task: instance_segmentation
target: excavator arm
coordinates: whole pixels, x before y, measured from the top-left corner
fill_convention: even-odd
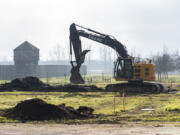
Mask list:
[[[70,40],[73,45],[74,50],[75,54],[76,55],[80,53],[81,52],[82,52],[80,36],[103,44],[107,46],[112,48],[118,53],[119,57],[126,58],[130,57],[129,56],[128,54],[125,46],[114,38],[113,38],[109,35],[103,34],[99,32],[83,27],[73,23],[72,25],[71,23],[70,30]],[[90,33],[86,32],[82,30],[77,30],[76,27],[79,27],[84,29],[90,32],[92,33]],[[96,34],[93,34],[94,33]]]
[[[84,83],[84,81],[79,72],[81,66],[84,62],[86,53],[91,50],[86,50],[82,51],[82,49],[80,37],[83,37],[103,44],[109,47],[110,47],[116,51],[118,55],[118,58],[115,63],[114,74],[116,76],[120,75],[126,77],[126,76],[127,74],[124,70],[125,68],[124,67],[124,62],[130,60],[131,66],[132,64],[132,62],[129,58],[128,60],[126,60],[129,56],[128,54],[125,46],[114,38],[112,36],[104,34],[78,25],[74,23],[70,25],[70,46],[71,64],[72,65],[70,81],[73,83]],[[75,56],[75,61],[72,61],[72,48],[73,48]],[[130,73],[127,77],[131,77],[132,75],[132,73]],[[83,29],[84,30],[78,30],[76,27]],[[132,71],[132,65],[131,67],[128,72],[131,70]],[[117,71],[121,71],[121,73],[119,72]],[[87,31],[89,32],[86,32]],[[125,64],[126,66],[126,63]]]

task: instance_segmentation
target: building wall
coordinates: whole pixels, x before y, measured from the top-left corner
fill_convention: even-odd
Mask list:
[[[28,76],[37,76],[37,73],[38,65],[34,64],[26,64],[22,63],[24,64],[16,64],[15,67],[15,74],[17,75],[14,75],[18,78],[22,78]]]
[[[38,70],[36,71],[38,71],[36,76],[40,78],[55,77],[69,76],[70,74],[71,66],[69,65],[38,65]],[[19,77],[19,75],[18,77],[16,73],[15,66],[13,65],[0,65],[0,80],[12,80]],[[80,71],[82,75],[87,74],[87,67],[83,65],[80,70]]]
[[[21,49],[17,49],[19,50],[14,50],[14,61],[15,65],[16,77],[21,78],[25,77],[26,76],[37,76],[38,65],[39,57],[39,50],[31,50]]]
[[[38,77],[41,78],[53,77],[68,76],[70,75],[71,66],[67,65],[39,65],[38,68]],[[83,74],[87,74],[87,70],[86,66],[82,66],[80,71],[82,75]]]
[[[14,65],[0,65],[0,80],[10,80],[14,78],[15,74],[15,69]]]

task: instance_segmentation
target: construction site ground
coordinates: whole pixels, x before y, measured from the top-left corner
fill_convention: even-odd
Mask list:
[[[85,106],[90,107],[94,109],[94,117],[86,119],[73,119],[63,121],[59,120],[55,121],[55,123],[78,124],[118,124],[124,121],[135,122],[139,121],[146,122],[150,122],[154,121],[159,122],[180,122],[180,93],[178,92],[167,93],[153,94],[149,94],[125,95],[125,97],[122,97],[121,93],[115,92],[117,93],[109,92],[52,92],[0,92],[0,123],[18,122],[22,122],[17,119],[11,119],[6,117],[2,115],[4,110],[12,108],[16,106],[20,102],[26,100],[37,98],[41,99],[46,102],[52,104],[57,105],[64,104],[67,106],[71,106],[76,109],[80,106]]]
[[[13,123],[9,124],[0,124],[0,135],[176,135],[180,134],[180,130],[179,125],[175,124],[168,124],[150,123],[145,125],[141,123],[134,123],[114,124],[95,124],[75,125],[55,124],[22,124]]]
[[[141,94],[137,93],[129,94],[131,93],[124,94],[117,92],[60,92],[44,92],[36,91],[36,88],[32,91],[0,91],[0,135],[25,135],[29,135],[33,134],[42,135],[54,135],[63,134],[61,135],[92,134],[96,135],[103,134],[110,134],[115,135],[119,134],[126,135],[130,134],[139,135],[147,134],[162,135],[171,135],[180,134],[180,91],[179,93],[180,88],[179,84],[173,84],[173,89],[176,89],[178,91],[172,91],[168,93],[150,94],[145,93]],[[19,119],[7,117],[3,115],[6,110],[16,107],[17,104],[25,100],[30,100],[33,99],[41,99],[49,104],[56,105],[56,106],[65,104],[67,106],[72,106],[75,110],[82,106],[86,106],[94,109],[93,116],[94,117],[90,117],[81,119],[78,118],[61,120],[63,119],[51,120],[27,120],[23,121]],[[7,87],[11,89],[11,88],[8,83]]]

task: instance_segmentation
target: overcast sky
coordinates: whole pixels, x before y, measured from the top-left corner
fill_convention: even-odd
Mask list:
[[[180,34],[180,0],[0,0],[0,61],[6,57],[9,59],[13,54],[13,49],[26,40],[27,40],[39,48],[41,55],[41,59],[48,59],[49,53],[52,48],[59,43],[64,48],[68,47],[69,31],[69,25],[74,22],[83,26],[88,27],[97,31],[115,36],[117,40],[118,40],[124,44],[129,52],[135,50],[135,52],[144,56],[148,56],[157,52],[165,46],[171,51],[179,50]],[[87,39],[83,42],[86,47],[86,44],[92,44],[93,46],[102,46]],[[94,47],[91,51],[98,52],[96,47]]]

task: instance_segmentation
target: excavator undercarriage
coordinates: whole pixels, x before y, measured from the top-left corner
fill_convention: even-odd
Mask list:
[[[164,86],[162,84],[150,82],[136,81],[130,81],[128,82],[122,83],[112,84],[108,84],[105,89],[109,91],[121,92],[124,91],[128,93],[159,93],[164,91]]]

